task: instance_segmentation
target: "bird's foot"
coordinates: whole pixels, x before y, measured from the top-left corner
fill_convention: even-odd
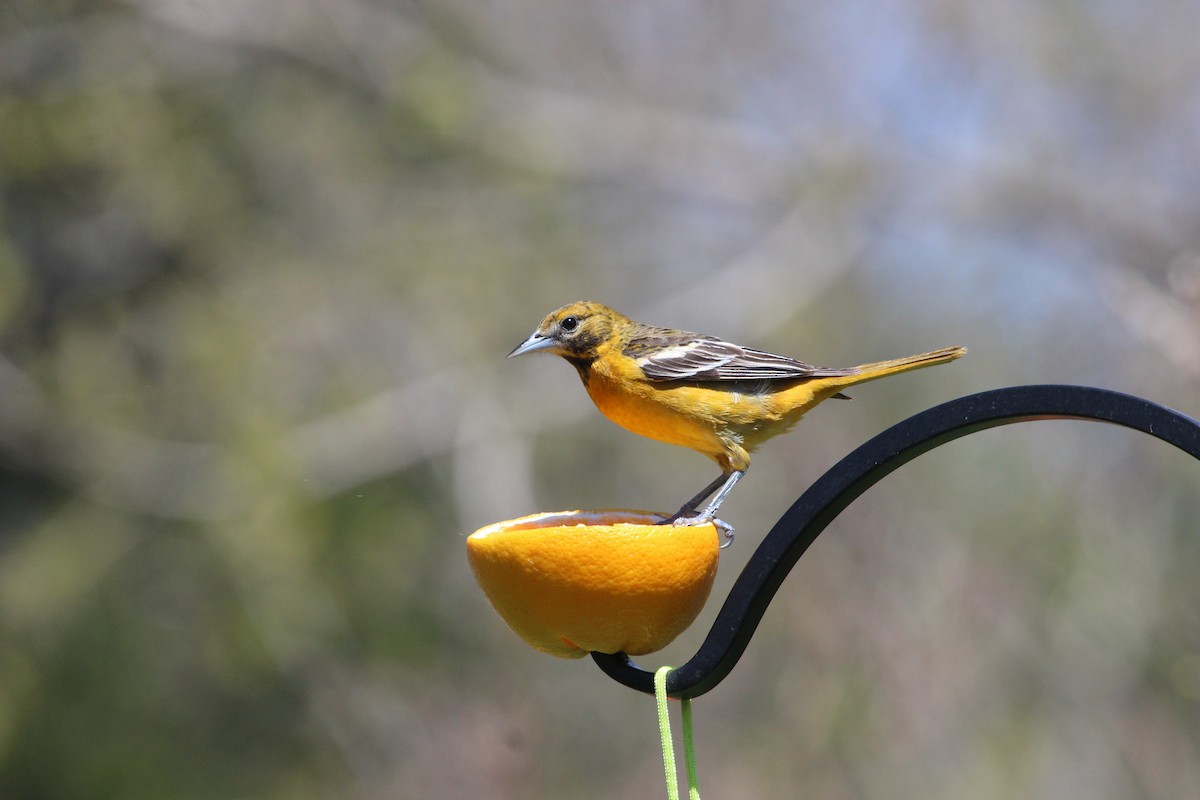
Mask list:
[[[656,524],[678,527],[712,524],[717,528],[723,540],[719,547],[723,549],[732,543],[734,536],[734,529],[730,524],[707,513],[696,513],[695,509],[685,508]]]

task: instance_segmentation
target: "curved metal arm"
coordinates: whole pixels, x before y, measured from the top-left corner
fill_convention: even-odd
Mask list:
[[[1135,396],[1090,387],[1059,385],[1038,385],[1004,388],[959,398],[912,416],[866,442],[835,465],[803,493],[766,536],[739,576],[700,649],[688,662],[668,675],[667,690],[672,697],[698,697],[716,686],[732,670],[746,648],[771,599],[801,555],[842,510],[883,477],[925,452],[971,433],[1006,424],[1044,419],[1079,419],[1101,421],[1136,429],[1166,441],[1200,459],[1200,423],[1182,414]],[[591,653],[594,660],[607,675],[632,688],[653,694],[653,674],[638,667],[624,654]]]

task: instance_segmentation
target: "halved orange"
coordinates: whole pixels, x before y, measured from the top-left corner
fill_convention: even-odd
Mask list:
[[[637,655],[662,649],[688,627],[699,613],[711,589],[718,563],[719,537],[715,525],[678,526],[654,524],[667,516],[641,510],[545,512],[485,526],[467,538],[468,558],[481,589],[510,628],[535,649],[561,657],[579,658],[591,651]]]

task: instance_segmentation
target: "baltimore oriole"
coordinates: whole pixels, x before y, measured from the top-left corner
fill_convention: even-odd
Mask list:
[[[539,351],[560,355],[575,367],[591,399],[602,413],[623,428],[650,438],[696,450],[715,460],[723,472],[668,520],[678,525],[713,521],[717,510],[750,464],[749,452],[766,440],[788,430],[810,409],[829,397],[848,399],[840,390],[859,383],[956,359],[967,352],[963,347],[949,347],[914,356],[839,369],[816,367],[797,360],[727,342],[714,337],[639,323],[602,304],[584,301],[570,304],[547,315],[530,337],[515,348],[508,357]],[[697,515],[697,506],[716,491],[715,498]]]

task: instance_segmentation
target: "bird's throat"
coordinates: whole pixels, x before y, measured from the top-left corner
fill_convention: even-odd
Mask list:
[[[589,385],[589,378],[592,365],[596,361],[595,357],[587,358],[572,356],[563,356],[565,360],[569,363],[576,369],[585,388]]]

